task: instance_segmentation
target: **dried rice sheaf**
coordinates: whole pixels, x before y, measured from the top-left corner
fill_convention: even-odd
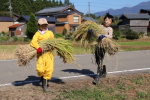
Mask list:
[[[40,47],[42,47],[43,51],[43,53],[51,51],[52,53],[52,48],[56,48],[53,50],[55,50],[58,56],[60,56],[60,58],[62,58],[64,63],[72,63],[74,60],[75,59],[72,54],[72,46],[67,40],[61,39],[49,39],[39,42]],[[36,49],[29,45],[23,45],[25,46],[21,46],[17,49],[16,54],[18,58],[18,64],[19,66],[23,66],[27,65],[30,61],[31,60],[37,56],[37,54]]]
[[[80,41],[83,46],[86,47],[93,45],[93,44],[97,46],[94,47],[98,49],[99,48],[106,50],[104,51],[106,52],[110,55],[114,55],[117,51],[118,53],[119,46],[118,44],[111,40],[112,39],[106,38],[106,37],[101,40],[98,40],[98,37],[102,34],[107,34],[106,31],[105,31],[103,26],[96,23],[92,21],[85,21],[87,22],[83,22],[80,26],[78,26],[76,31],[73,34],[75,42],[76,41]],[[93,30],[93,33],[91,34],[88,33],[88,30],[91,29]],[[95,40],[94,42],[92,37],[96,38],[95,39]]]

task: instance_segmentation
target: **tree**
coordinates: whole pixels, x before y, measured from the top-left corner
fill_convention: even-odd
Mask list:
[[[13,7],[12,12],[17,14],[18,15],[30,15],[31,13],[35,13],[45,8],[46,7],[61,6],[65,4],[61,2],[63,1],[61,0],[11,0],[12,7],[12,9]],[[9,3],[8,1],[10,0],[0,0],[0,16],[10,16],[8,6],[9,8]],[[74,6],[74,4],[70,3],[69,0],[65,1],[67,5],[71,5]]]
[[[61,0],[59,2],[59,6],[62,6],[63,4]]]
[[[38,26],[36,18],[34,14],[32,13],[31,13],[29,21],[27,24],[26,34],[29,39],[32,39],[33,35],[35,34],[38,29]]]
[[[93,14],[89,13],[91,14],[86,14],[83,16],[89,17],[89,16],[95,19],[99,18],[95,16],[97,15]]]
[[[69,0],[65,0],[64,3],[64,4],[69,5],[70,3],[70,1]]]

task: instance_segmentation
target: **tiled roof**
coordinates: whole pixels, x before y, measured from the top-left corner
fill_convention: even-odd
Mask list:
[[[146,14],[124,14],[118,19],[122,19],[122,17],[125,17],[129,19],[150,19],[150,15]]]
[[[0,22],[13,22],[13,18],[9,17],[0,17]]]
[[[42,10],[39,11],[35,13],[37,15],[47,13],[52,14],[50,13],[57,14],[55,13],[60,13],[64,10],[72,6],[68,5],[63,5],[65,6],[61,6],[51,7],[47,7]],[[75,11],[82,14],[81,12],[75,9]],[[73,9],[74,9],[74,8],[73,7]],[[69,12],[68,11],[68,13],[69,13]]]
[[[87,20],[88,22],[88,20],[96,22],[99,22],[91,17],[82,17],[82,20]]]
[[[41,13],[56,12],[58,12],[70,6],[67,6],[69,5],[65,6],[61,6],[51,7],[44,8],[44,9],[37,12],[36,14]]]
[[[11,28],[15,28],[24,24],[15,24],[13,25],[8,27]]]
[[[46,18],[48,22],[59,22],[53,17],[48,17],[40,16],[36,16],[36,18],[37,20],[41,18]],[[22,19],[23,17],[27,22],[29,20],[30,16],[22,15]]]

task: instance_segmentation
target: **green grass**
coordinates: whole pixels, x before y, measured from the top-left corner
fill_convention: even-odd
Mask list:
[[[150,42],[117,42],[118,44],[123,45],[127,45],[140,46],[150,46]]]
[[[120,93],[116,93],[110,92],[112,93],[107,93],[104,88],[101,87],[101,90],[100,88],[96,88],[96,87],[92,89],[90,88],[83,88],[79,90],[72,90],[66,93],[62,93],[59,99],[62,100],[67,100],[65,99],[70,100],[124,100],[128,97],[125,95]],[[108,87],[107,89],[109,89]]]
[[[148,100],[149,97],[150,99],[149,81],[145,81],[150,78],[149,77],[141,76],[123,76],[124,77],[119,77],[115,79],[111,79],[111,77],[108,84],[107,82],[109,81],[103,81],[103,79],[101,79],[100,83],[96,85],[92,86],[88,86],[84,85],[84,87],[76,89],[69,89],[68,87],[68,91],[61,91],[60,95],[56,97],[58,98],[54,100]],[[146,86],[144,85],[148,86],[146,88],[142,88]],[[130,91],[133,94],[131,95],[130,96]],[[138,85],[140,84],[141,86]]]
[[[15,50],[18,46],[19,45],[0,45],[0,51],[10,51],[10,52]]]

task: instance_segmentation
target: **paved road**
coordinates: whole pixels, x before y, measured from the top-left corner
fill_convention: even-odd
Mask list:
[[[108,76],[118,75],[123,74],[125,74],[124,72],[119,72],[117,71],[130,70],[130,72],[126,73],[126,74],[144,72],[149,72],[150,70],[150,50],[145,50],[143,51],[139,51],[121,52],[117,53],[115,56],[111,56],[111,57],[107,55],[105,57],[104,63],[107,67]],[[64,64],[60,58],[59,57],[55,57],[55,68],[52,79],[61,78],[59,79],[71,78],[72,76],[72,79],[78,79],[77,76],[87,75],[91,74],[95,74],[96,72],[97,67],[94,62],[94,58],[92,54],[88,54],[84,55],[76,55],[75,57],[77,58],[76,62],[82,66],[78,66],[75,64]],[[35,81],[39,80],[39,78],[35,70],[35,60],[31,61],[31,64],[27,66],[23,67],[19,67],[17,64],[17,60],[0,60],[0,86],[5,85],[8,83],[13,83],[24,82]],[[142,69],[140,70],[131,70],[133,69]],[[112,74],[113,71],[115,71],[115,74]]]

